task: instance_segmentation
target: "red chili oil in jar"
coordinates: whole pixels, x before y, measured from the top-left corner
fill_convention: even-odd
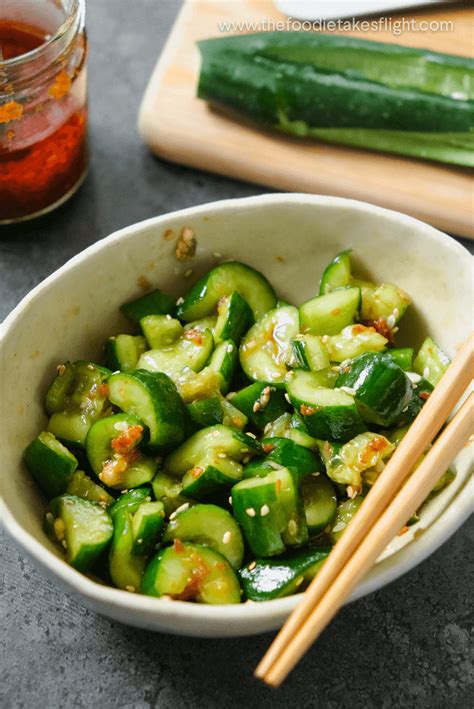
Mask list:
[[[8,223],[34,217],[51,210],[70,197],[81,183],[87,169],[86,42],[83,20],[83,5],[81,0],[34,0],[15,0],[14,9],[8,18],[3,18],[4,6],[0,9],[0,223]],[[24,22],[22,17],[35,18],[34,24]]]

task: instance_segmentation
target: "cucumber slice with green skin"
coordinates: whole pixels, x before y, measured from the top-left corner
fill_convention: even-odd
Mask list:
[[[182,482],[160,470],[156,475],[151,484],[155,498],[163,503],[167,518],[180,507],[185,504],[189,505],[191,501],[182,495],[183,486]]]
[[[45,409],[50,417],[55,413],[62,411],[67,407],[67,400],[74,387],[76,379],[76,375],[74,365],[70,362],[66,362],[57,366],[58,372],[47,391],[45,398]]]
[[[133,539],[132,554],[140,556],[147,556],[154,551],[159,541],[164,524],[165,516],[164,504],[160,501],[146,502],[141,504],[132,519],[132,533]]]
[[[352,499],[347,500],[338,505],[335,519],[332,528],[330,536],[334,544],[338,541],[359,509],[362,503],[364,498],[360,495]]]
[[[133,515],[142,503],[152,501],[151,491],[148,485],[140,488],[136,488],[122,493],[108,509],[110,515],[114,522],[117,516],[126,513]]]
[[[212,355],[208,365],[209,370],[213,371],[219,376],[220,382],[220,390],[223,395],[229,391],[231,383],[235,373],[238,360],[238,351],[235,343],[231,340],[226,340],[217,345]]]
[[[145,429],[141,420],[136,416],[129,414],[116,414],[112,416],[102,418],[95,422],[90,429],[87,437],[86,448],[88,459],[94,472],[104,484],[113,489],[119,490],[137,487],[151,481],[157,471],[157,464],[154,459],[143,456],[137,448],[142,441]]]
[[[308,371],[317,371],[327,369],[330,363],[328,352],[320,337],[313,335],[305,334],[307,335],[298,335],[292,342],[292,366]]]
[[[293,441],[298,445],[311,450],[317,450],[317,440],[308,434],[302,418],[299,414],[293,414],[285,413],[277,419],[266,426],[264,432],[265,438],[270,438],[281,437],[289,439]]]
[[[221,299],[217,306],[218,317],[214,333],[214,337],[216,344],[228,340],[232,340],[236,343],[239,343],[241,338],[244,334],[252,325],[254,321],[252,310],[244,298],[235,290],[229,295]]]
[[[318,474],[317,476],[309,475],[303,480],[301,488],[307,526],[310,534],[317,534],[323,531],[332,521],[336,515],[337,503],[336,491],[333,484],[326,475]]]
[[[391,455],[396,447],[384,435],[369,432],[364,432],[342,446],[325,441],[319,441],[319,449],[329,478],[337,483],[351,485],[358,488],[362,485],[363,479],[362,473],[372,468],[380,468],[381,462]]]
[[[299,479],[316,472],[323,472],[324,468],[320,456],[304,447],[287,438],[279,437],[273,438],[266,438],[262,440],[262,447],[266,455],[264,460],[258,459],[245,466],[244,471],[244,478],[267,475],[270,470],[275,469],[276,465],[285,467],[295,472]]]
[[[242,478],[243,472],[243,466],[232,458],[227,457],[224,453],[220,453],[210,450],[206,454],[195,466],[187,471],[182,480],[184,496],[204,502],[217,498],[224,498],[232,486]]]
[[[200,427],[207,427],[218,424],[222,424],[231,428],[238,430],[243,430],[248,422],[248,418],[228,401],[218,394],[203,400],[197,400],[187,405],[187,410],[192,420]]]
[[[346,442],[365,429],[353,397],[342,390],[329,389],[315,385],[311,372],[296,371],[293,376],[287,383],[287,393],[296,410],[302,415],[307,432],[312,436],[319,439]]]
[[[233,459],[238,462],[254,453],[261,454],[261,447],[257,440],[246,434],[238,432],[222,425],[217,425],[200,430],[192,436],[179,447],[167,456],[164,461],[164,467],[166,471],[178,477],[182,477],[185,473],[195,467],[200,465],[200,461],[204,460],[209,452],[218,455],[220,460]]]
[[[240,529],[230,513],[220,507],[210,504],[198,504],[177,513],[169,523],[166,529],[163,539],[163,543],[172,542],[177,539],[183,542],[190,542],[213,548],[225,558],[235,570],[239,569],[242,563],[244,552],[243,538]]]
[[[428,337],[424,341],[413,363],[414,370],[430,383],[434,387],[436,386],[449,366],[450,360],[444,352],[436,345],[432,339]]]
[[[260,273],[251,267],[239,262],[228,262],[218,265],[197,282],[185,296],[178,309],[178,317],[187,322],[208,316],[214,313],[220,300],[236,291],[247,302],[251,309],[255,320],[259,319],[269,310],[275,307],[276,297],[272,287],[266,278]]]
[[[143,576],[141,589],[144,594],[157,597],[164,596],[175,600],[190,601],[213,605],[238,604],[241,600],[241,590],[236,574],[225,558],[213,549],[199,544],[186,543],[176,540],[173,546],[162,549],[151,561],[148,565]]]
[[[160,289],[156,289],[138,298],[124,304],[119,309],[132,321],[139,324],[141,319],[149,315],[159,314],[164,315],[168,314],[173,315],[176,309],[175,299],[159,290]]]
[[[180,322],[169,315],[147,315],[140,320],[140,326],[148,344],[151,349],[160,349],[171,345],[182,335],[183,327]]]
[[[146,352],[140,357],[137,364],[137,368],[153,372],[162,372],[176,381],[183,372],[190,370],[198,372],[204,367],[212,352],[214,343],[211,331],[207,329],[203,331],[196,328],[188,328],[184,330],[183,335],[171,345],[160,349],[153,349]]]
[[[317,549],[309,549],[293,552],[277,559],[257,559],[241,569],[239,574],[245,597],[253,602],[265,601],[288,596],[303,590],[314,577],[329,554],[331,548],[319,548]]]
[[[398,425],[404,425],[412,422],[416,417],[433,391],[433,386],[425,379],[421,378],[419,382],[413,384],[413,396],[405,410],[401,414],[397,422]]]
[[[51,433],[43,432],[28,445],[25,450],[23,456],[29,472],[39,486],[41,490],[48,499],[56,497],[64,493],[72,476],[78,465],[76,457]]]
[[[281,467],[277,470],[274,470],[264,477],[255,477],[243,480],[234,486],[231,494],[233,514],[243,531],[246,540],[252,552],[259,556],[273,556],[282,553],[287,546],[298,546],[306,542],[308,534],[302,503],[294,476],[288,469]]]
[[[79,571],[85,572],[92,566],[108,545],[113,536],[113,526],[111,518],[104,507],[99,504],[71,495],[63,495],[52,500],[46,513],[45,524],[48,529],[54,532],[54,537],[66,549],[68,562]]]
[[[172,380],[165,374],[158,372],[152,373],[141,369],[126,373],[115,374],[108,378],[109,397],[111,402],[127,413],[138,416],[149,429],[149,445],[153,447],[165,447],[179,444],[183,440],[185,429],[185,411],[182,401]]]
[[[291,357],[291,340],[296,337],[299,332],[299,320],[298,309],[292,306],[286,306],[269,311],[251,327],[242,341],[240,349],[240,363],[245,374],[252,380],[282,386],[288,370],[287,365]]]
[[[146,350],[146,345],[145,338],[141,336],[134,336],[126,334],[121,334],[106,340],[105,349],[107,367],[112,371],[129,371],[135,369],[139,358]]]
[[[318,296],[304,303],[299,309],[301,328],[302,332],[317,335],[336,335],[345,327],[354,323],[361,303],[361,291],[356,286],[331,292],[325,295]]]
[[[324,271],[320,284],[319,295],[324,295],[335,290],[348,287],[351,281],[351,268],[350,257],[351,249],[343,251],[336,255],[334,259],[330,262]]]
[[[401,368],[406,371],[411,371],[412,369],[413,356],[414,352],[413,348],[406,347],[408,348],[393,348],[386,350],[386,355],[390,356],[393,361]]]
[[[122,510],[116,513],[113,519],[114,525],[113,538],[109,554],[109,570],[111,581],[117,588],[131,592],[139,591],[141,585],[141,581],[146,562],[146,558],[133,553],[135,542],[133,531],[133,516],[128,510]]]
[[[367,352],[380,352],[384,350],[388,342],[386,338],[380,334],[372,327],[367,327],[361,324],[351,325],[343,329],[340,334],[333,336],[325,336],[323,339],[324,346],[328,352],[330,360],[334,362],[343,362],[348,359],[352,359]]]
[[[68,483],[66,491],[67,494],[76,496],[89,501],[98,503],[107,508],[114,503],[114,499],[104,488],[97,484],[87,475],[83,471],[79,471],[74,472]]]
[[[73,446],[84,447],[88,431],[93,422],[99,418],[103,411],[107,402],[108,388],[104,383],[111,372],[107,369],[91,362],[79,361],[73,364],[74,372],[74,380],[63,401],[64,408],[52,414],[46,430],[52,433],[62,441]]]
[[[392,284],[391,283],[378,285],[372,284],[361,284],[362,299],[361,306],[361,319],[364,321],[376,321],[383,318],[391,329],[400,321],[411,301],[410,297],[403,290]]]
[[[230,403],[243,413],[257,429],[264,429],[267,424],[276,419],[288,410],[288,404],[284,396],[284,392],[274,387],[261,382],[256,382],[229,396]]]
[[[387,355],[380,353],[366,353],[353,360],[340,370],[336,385],[339,389],[343,388],[345,392],[350,391],[355,398],[360,413],[364,421],[388,427],[395,423],[412,398],[412,384],[405,372]],[[326,440],[331,437],[318,436]]]

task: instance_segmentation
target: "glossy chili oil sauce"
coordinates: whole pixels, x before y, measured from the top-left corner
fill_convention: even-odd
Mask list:
[[[85,35],[76,37],[74,47],[67,49],[64,62],[49,62],[47,54],[35,58],[35,50],[41,51],[42,46],[46,47],[50,35],[45,29],[16,20],[1,18],[2,9],[0,0],[0,67],[5,77],[10,74],[14,78],[0,86],[0,223],[18,220],[43,213],[64,200],[80,182],[86,168],[86,130],[87,120],[85,94],[85,70],[86,44]],[[22,62],[20,70],[9,61],[13,59]],[[31,86],[28,77],[29,61],[32,65]],[[22,73],[17,86],[14,80]]]

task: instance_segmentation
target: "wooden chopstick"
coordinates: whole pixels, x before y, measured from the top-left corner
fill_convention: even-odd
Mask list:
[[[369,532],[320,601],[264,677],[265,682],[273,686],[278,686],[284,679],[340,608],[345,600],[361,579],[373,565],[381,552],[423,502],[439,478],[442,471],[446,470],[468,439],[474,429],[474,393],[472,393],[398,494]]]
[[[324,594],[369,530],[395,495],[420,456],[439,431],[471,380],[474,366],[474,334],[472,334],[461,348],[445,374],[422,409],[362,504],[358,512],[351,521],[351,533],[343,535],[332,551],[322,568],[309,586],[302,599],[289,618],[256,669],[255,676],[263,678]]]

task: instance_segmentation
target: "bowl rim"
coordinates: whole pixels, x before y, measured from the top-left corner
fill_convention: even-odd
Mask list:
[[[98,583],[81,573],[59,558],[17,522],[0,496],[0,517],[4,527],[15,543],[25,551],[34,562],[60,581],[64,587],[91,602],[98,601],[104,610],[105,604],[110,609],[128,610],[153,615],[157,621],[165,615],[167,627],[174,618],[186,621],[209,619],[215,621],[266,620],[266,627],[277,627],[297,604],[301,594],[257,603],[243,603],[239,605],[209,606],[176,601],[170,603],[161,599],[131,593]],[[15,325],[17,318],[35,302],[56,279],[100,251],[147,228],[158,226],[176,218],[187,219],[227,210],[260,208],[274,204],[303,205],[349,208],[416,228],[418,232],[463,256],[470,256],[469,251],[461,244],[435,228],[413,217],[365,202],[338,197],[300,193],[271,193],[248,197],[213,201],[163,214],[126,226],[95,242],[69,259],[28,293],[24,297],[0,325],[0,345]],[[401,576],[425,559],[446,541],[463,523],[473,511],[471,502],[472,494],[465,494],[465,490],[473,481],[471,476],[434,521],[405,547],[377,564],[355,590],[348,602],[353,601],[382,587]],[[227,631],[220,636],[232,634]]]

